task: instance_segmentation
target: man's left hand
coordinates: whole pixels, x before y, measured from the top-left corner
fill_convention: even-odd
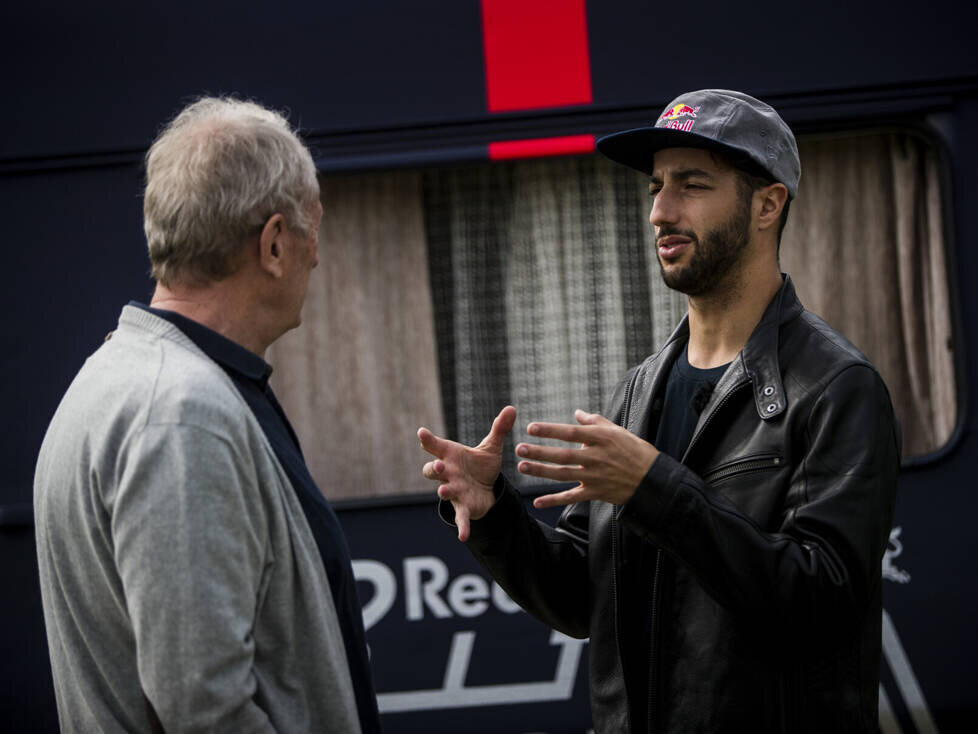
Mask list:
[[[516,448],[517,455],[525,461],[519,461],[518,470],[523,474],[565,482],[578,482],[578,486],[565,491],[541,496],[534,500],[534,507],[543,508],[572,504],[579,501],[598,500],[620,505],[628,501],[660,452],[654,446],[600,415],[577,410],[574,415],[580,425],[536,422],[530,424],[526,431],[533,437],[554,439],[579,445],[575,448],[544,446],[521,442]]]

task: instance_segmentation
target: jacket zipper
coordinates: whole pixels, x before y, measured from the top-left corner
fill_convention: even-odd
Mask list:
[[[658,702],[658,650],[659,636],[657,627],[658,623],[658,607],[659,603],[662,550],[657,548],[656,563],[653,579],[652,606],[650,625],[650,632],[651,638],[648,701],[648,734],[654,734],[657,727],[657,717],[653,717],[653,710]],[[699,429],[692,438],[683,456],[683,464],[693,446],[704,432],[715,416],[734,394],[750,383],[750,379],[744,379],[733,386],[722,396]]]
[[[619,659],[619,663],[622,667],[622,680],[626,704],[626,723],[630,731],[631,727],[631,707],[629,703],[627,686],[624,681],[624,663],[621,652],[621,643],[619,631],[620,623],[620,614],[617,589],[618,541],[618,526],[614,509],[612,509],[611,520],[612,562],[612,592],[614,615],[614,636]]]
[[[781,465],[782,457],[775,455],[759,456],[740,460],[719,468],[708,474],[703,476],[704,482],[711,483],[739,474],[771,468],[775,468]]]
[[[783,673],[779,677],[779,690],[780,698],[779,702],[780,726],[780,733],[785,734],[788,730],[786,716],[786,699],[787,695],[786,690],[786,684]]]
[[[611,519],[612,561],[612,589],[613,607],[615,616],[614,623],[614,631],[616,647],[619,659],[619,664],[623,665],[619,627],[620,612],[617,589],[618,565],[618,537],[619,531],[616,514],[612,508]],[[639,369],[635,373],[626,385],[622,408],[619,413],[617,423],[627,429],[626,425],[630,410],[633,391],[639,374]],[[626,705],[626,724],[629,730],[633,728],[631,724],[631,708],[628,697],[627,685],[624,684],[624,669],[622,683],[623,683]]]
[[[649,671],[647,707],[647,734],[653,734],[657,729],[658,672],[658,654],[659,640],[657,611],[659,603],[660,581],[660,574],[662,559],[662,550],[657,547],[650,608],[649,647]]]
[[[653,574],[652,591],[650,599],[649,650],[649,677],[647,689],[647,734],[654,734],[657,728],[655,715],[658,697],[658,618],[657,609],[659,604],[662,557],[662,550],[656,547],[655,565]],[[618,542],[619,528],[614,511],[611,518],[612,552],[612,593],[615,616],[614,630],[616,647],[619,652],[619,660],[621,663],[621,642],[619,632],[619,623],[620,613],[617,588]],[[631,723],[631,710],[627,685],[623,679],[628,727],[630,732],[633,727]]]
[[[635,373],[626,385],[624,397],[623,405],[618,417],[618,424],[625,428],[630,410],[633,390],[639,374],[637,369]]]

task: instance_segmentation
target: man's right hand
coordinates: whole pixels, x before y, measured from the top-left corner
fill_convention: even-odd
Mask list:
[[[516,411],[513,406],[507,406],[496,417],[488,434],[479,445],[472,447],[438,437],[425,428],[419,428],[418,435],[422,448],[436,458],[424,465],[422,472],[426,478],[440,482],[438,494],[441,499],[451,501],[454,508],[459,540],[465,542],[469,536],[469,523],[484,516],[492,506],[495,500],[492,489],[500,470],[503,441],[515,423]]]

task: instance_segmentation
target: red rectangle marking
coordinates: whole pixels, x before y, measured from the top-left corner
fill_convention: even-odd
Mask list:
[[[592,103],[592,92],[585,6],[585,0],[481,0],[488,111],[500,112]]]
[[[594,151],[596,138],[592,135],[575,135],[570,136],[504,141],[493,142],[489,143],[489,160],[499,160],[590,153]]]

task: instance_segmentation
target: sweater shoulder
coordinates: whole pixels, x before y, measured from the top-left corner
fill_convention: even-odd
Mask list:
[[[223,370],[193,345],[154,334],[120,329],[86,361],[65,394],[48,428],[40,459],[47,453],[80,458],[87,455],[91,461],[106,460],[122,450],[149,425],[203,429],[232,443],[244,445],[254,438],[247,405]]]

